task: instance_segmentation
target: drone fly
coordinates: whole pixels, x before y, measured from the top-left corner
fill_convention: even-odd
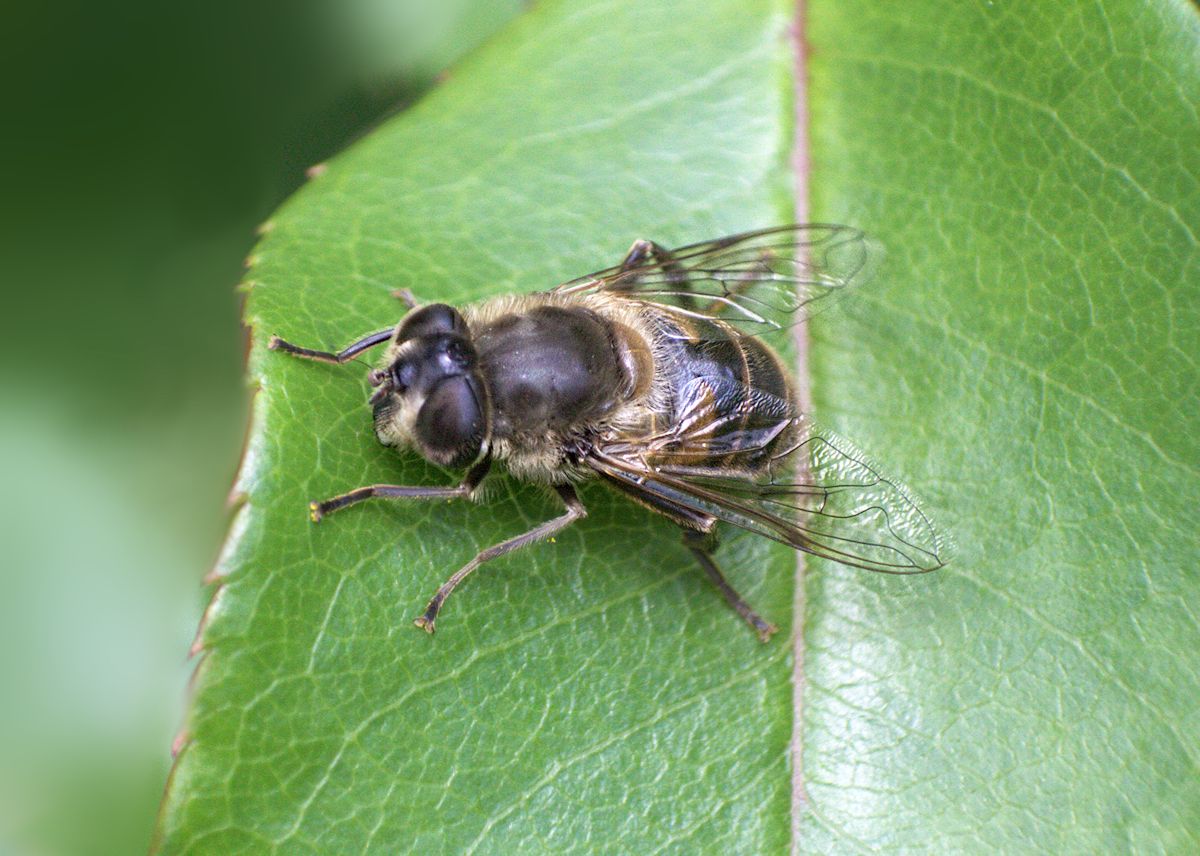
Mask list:
[[[313,521],[365,499],[470,499],[497,461],[515,478],[548,485],[566,506],[563,514],[479,553],[444,582],[415,623],[432,634],[443,603],[459,583],[483,563],[553,535],[587,514],[576,492],[577,483],[594,478],[681,527],[684,544],[728,603],[764,641],[776,630],[733,589],[714,561],[717,522],[724,522],[841,564],[892,574],[927,573],[944,565],[935,529],[901,485],[880,475],[853,447],[834,435],[816,430],[797,404],[795,389],[784,364],[759,334],[788,327],[861,279],[871,247],[861,231],[840,225],[777,226],[668,250],[652,242],[638,239],[620,264],[538,293],[500,296],[459,308],[440,303],[415,306],[393,327],[368,334],[337,353],[302,348],[273,336],[268,348],[306,359],[341,364],[376,346],[385,346],[383,359],[368,375],[376,436],[386,446],[411,447],[434,464],[467,470],[458,486],[367,485],[310,506]]]

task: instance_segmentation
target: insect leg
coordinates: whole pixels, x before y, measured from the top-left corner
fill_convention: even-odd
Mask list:
[[[647,258],[652,258],[664,268],[671,269],[676,267],[673,263],[673,257],[670,251],[655,242],[643,239],[639,239],[634,241],[620,265],[621,269],[628,270],[638,266]]]
[[[686,527],[683,532],[683,542],[693,554],[705,572],[729,604],[751,627],[757,634],[762,642],[766,642],[777,631],[776,627],[759,616],[728,582],[714,561],[712,554],[716,548],[716,538],[710,533],[703,533]]]
[[[439,486],[416,486],[374,485],[362,487],[321,502],[311,502],[309,506],[311,517],[314,523],[319,522],[326,515],[345,507],[373,498],[406,499],[443,499],[468,498],[487,474],[491,465],[491,457],[487,456],[469,471],[459,485],[451,487]]]
[[[605,481],[639,503],[671,520],[681,527],[684,545],[691,551],[705,572],[726,600],[750,626],[764,643],[778,629],[757,614],[727,581],[711,557],[717,546],[717,538],[713,530],[716,521],[712,517],[678,504],[665,497],[657,495],[645,485],[637,485],[601,474]]]
[[[267,349],[281,351],[302,358],[333,364],[342,364],[352,359],[362,352],[385,342],[391,338],[395,328],[393,327],[367,335],[340,351],[335,353],[303,348],[288,342],[274,335],[270,338]]]
[[[622,270],[634,270],[648,258],[652,258],[663,271],[667,272],[681,289],[681,293],[678,297],[681,306],[688,309],[695,309],[695,300],[687,293],[688,287],[686,273],[675,260],[671,252],[655,242],[638,238],[631,247],[620,266]]]
[[[483,550],[442,584],[428,604],[423,614],[414,621],[417,626],[432,634],[435,630],[435,621],[444,602],[459,583],[483,563],[548,537],[586,515],[586,509],[579,500],[573,487],[568,484],[554,487],[568,508],[563,515],[545,522],[523,534]]]
[[[620,265],[621,270],[634,270],[648,258],[653,258],[660,269],[666,271],[673,285],[679,288],[676,298],[686,310],[696,310],[696,300],[691,294],[691,288],[688,282],[688,273],[676,260],[670,251],[660,244],[638,238],[625,254],[624,260]]]
[[[404,303],[408,310],[412,310],[418,306],[419,302],[416,298],[411,290],[407,288],[402,288],[391,291],[391,296],[399,300]]]

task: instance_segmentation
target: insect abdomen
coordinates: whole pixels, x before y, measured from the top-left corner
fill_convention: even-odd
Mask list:
[[[655,433],[671,438],[663,446],[662,462],[700,468],[759,470],[786,446],[798,413],[793,403],[793,392],[787,375],[775,354],[756,338],[740,336],[727,325],[709,320],[694,328],[676,317],[660,326],[659,347],[664,357],[658,369],[669,391],[665,408],[655,415]]]

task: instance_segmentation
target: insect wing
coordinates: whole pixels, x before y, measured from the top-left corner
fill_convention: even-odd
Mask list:
[[[805,224],[763,229],[681,247],[661,258],[650,253],[631,265],[614,267],[559,285],[554,292],[574,295],[607,291],[659,304],[683,317],[722,321],[738,329],[742,335],[757,335],[797,324],[867,277],[877,248],[860,230],[841,225]]]
[[[626,441],[596,451],[590,463],[604,476],[622,482],[630,492],[641,491],[664,503],[718,519],[829,560],[884,573],[913,574],[935,570],[946,564],[947,547],[924,512],[899,483],[885,476],[848,442],[833,434],[815,431],[804,418],[797,418],[798,438],[773,458],[766,471],[757,475],[696,467],[672,462],[687,457],[686,447],[671,453],[640,450]]]

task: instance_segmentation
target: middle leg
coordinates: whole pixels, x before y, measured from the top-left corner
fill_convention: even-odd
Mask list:
[[[445,601],[459,583],[482,564],[513,551],[551,536],[587,514],[586,509],[578,498],[575,489],[570,484],[557,485],[555,489],[567,508],[565,513],[541,524],[523,534],[483,550],[442,584],[429,602],[423,614],[414,620],[414,624],[429,633],[434,634],[436,619]]]

